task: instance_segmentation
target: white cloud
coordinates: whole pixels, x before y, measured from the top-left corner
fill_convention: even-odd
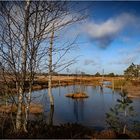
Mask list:
[[[100,45],[100,47],[107,47],[117,36],[123,29],[129,26],[135,25],[137,23],[138,19],[135,15],[130,14],[126,13],[124,13],[114,18],[111,18],[101,23],[98,23],[94,21],[93,22],[89,22],[85,25],[84,30],[84,32],[88,34],[90,38],[94,40],[95,41],[97,41]]]

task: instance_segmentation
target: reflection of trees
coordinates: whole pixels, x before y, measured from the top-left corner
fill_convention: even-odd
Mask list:
[[[53,125],[53,121],[54,111],[54,106],[50,106],[49,119],[49,125],[52,126]]]
[[[73,109],[75,117],[77,122],[79,121],[78,110],[78,100],[75,99],[74,102],[74,109]]]
[[[85,92],[86,90],[86,86],[82,84],[81,87],[81,92]]]
[[[75,93],[76,89],[76,85],[74,83],[73,88],[73,93]]]
[[[60,90],[61,86],[59,84],[59,96],[61,96],[61,88]]]
[[[134,110],[132,104],[132,100],[127,96],[126,92],[122,92],[121,95],[120,93],[121,99],[119,99],[118,98],[117,103],[114,108],[111,108],[109,113],[106,113],[106,121],[107,123],[110,127],[111,128],[115,131],[119,133],[122,133],[122,131],[124,135],[127,131],[129,127],[130,128],[132,129],[132,127],[136,121],[134,121]]]
[[[103,93],[103,86],[100,86],[100,93],[104,94]]]
[[[100,95],[101,99],[100,97],[102,106],[103,111],[105,111],[105,104],[106,106],[104,99],[104,93],[103,95],[104,91],[103,86],[99,86],[99,91]]]
[[[97,87],[96,86],[92,86],[92,89],[93,91],[97,89]]]
[[[80,114],[82,121],[84,117],[84,100],[82,98],[80,101]]]
[[[84,117],[84,100],[82,99],[78,99],[80,100],[75,99],[74,102],[73,110],[74,114],[75,117],[77,122],[81,119],[85,118]]]

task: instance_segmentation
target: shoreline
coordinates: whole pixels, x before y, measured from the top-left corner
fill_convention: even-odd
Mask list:
[[[52,88],[54,88],[62,86],[78,85],[91,86],[102,86],[102,77],[86,76],[52,76]],[[140,98],[140,88],[139,84],[136,85],[132,83],[130,85],[130,82],[125,80],[124,77],[104,77],[103,81],[106,82],[104,81],[114,82],[116,85],[115,84],[113,88],[113,85],[107,85],[104,87],[112,88],[112,90],[120,89],[121,90],[122,88],[128,92],[128,97],[133,98]],[[48,77],[46,76],[36,76],[35,80],[34,81],[32,90],[35,91],[41,90],[43,89],[47,89],[48,87]],[[10,88],[7,91],[12,94],[16,93],[16,90],[12,83]],[[26,91],[28,91],[28,82],[27,80],[26,87]],[[126,82],[125,86],[124,84],[123,86],[124,82]],[[136,84],[136,81],[135,82]]]

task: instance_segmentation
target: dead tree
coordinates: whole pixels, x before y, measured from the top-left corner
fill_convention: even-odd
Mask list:
[[[48,54],[48,66],[47,64],[48,72],[48,93],[50,100],[50,105],[53,106],[54,106],[54,101],[52,93],[52,73],[55,71],[59,72],[65,69],[69,66],[76,62],[76,57],[70,60],[66,60],[64,59],[68,52],[69,53],[74,47],[75,49],[76,38],[74,41],[70,42],[64,42],[61,47],[57,46],[56,48],[55,42],[57,38],[59,41],[58,37],[59,39],[58,33],[62,31],[64,28],[68,28],[71,25],[75,24],[75,23],[80,21],[84,19],[85,19],[86,16],[82,15],[73,15],[69,9],[68,7],[67,9],[67,3],[60,3],[60,9],[58,9],[59,11],[57,14],[59,15],[55,17],[54,18],[52,25],[51,33],[50,38],[50,42]],[[54,59],[55,56],[58,56],[55,60]],[[61,14],[61,15],[58,14],[62,13]],[[63,39],[62,37],[61,40]]]
[[[50,36],[50,41],[49,54],[49,58],[48,71],[48,93],[50,100],[50,105],[53,106],[54,106],[54,99],[52,95],[52,90],[51,92],[52,88],[51,90],[52,84],[52,52],[53,48],[54,34],[54,25],[53,23],[51,38]]]

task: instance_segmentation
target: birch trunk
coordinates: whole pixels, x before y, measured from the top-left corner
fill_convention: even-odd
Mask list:
[[[21,130],[23,125],[23,121],[24,117],[22,119],[22,104],[24,99],[23,96],[25,88],[26,73],[26,69],[27,55],[28,39],[28,33],[29,17],[29,11],[30,1],[28,0],[26,0],[25,12],[24,25],[24,42],[23,42],[24,44],[22,50],[21,66],[22,67],[21,72],[22,75],[20,76],[22,77],[20,83],[19,95],[18,100],[18,105],[16,119],[16,127],[17,131]],[[24,127],[24,131],[27,131],[25,125]]]
[[[37,31],[37,26],[38,22],[37,20],[38,16],[38,12],[36,8],[35,17],[35,21],[34,25],[35,23],[34,30],[34,36],[32,40],[33,40],[33,45],[31,46],[32,48],[31,47],[31,52],[29,60],[30,60],[29,62],[30,66],[29,69],[30,73],[29,78],[29,91],[26,97],[27,101],[25,108],[25,115],[24,124],[24,128],[26,128],[28,120],[29,120],[30,107],[31,99],[32,89],[34,78],[34,73],[36,66],[36,60],[37,52],[35,44],[35,38]]]
[[[23,127],[25,132],[27,132],[27,127],[26,129],[27,125],[27,124],[29,117],[30,106],[31,98],[32,87],[32,83],[30,81],[29,86],[29,92],[26,94],[28,94],[27,97],[27,102],[25,106],[25,110],[24,114],[25,112],[24,117],[24,122]]]
[[[21,121],[22,115],[22,104],[23,96],[23,92],[21,88],[20,88],[19,92],[18,101],[18,105],[16,119],[16,127],[17,131],[21,129],[22,119]]]
[[[50,40],[49,54],[49,64],[48,77],[48,95],[50,99],[50,105],[53,106],[54,106],[54,99],[52,93],[52,50],[53,46],[54,32],[54,26],[53,24],[52,32]]]

